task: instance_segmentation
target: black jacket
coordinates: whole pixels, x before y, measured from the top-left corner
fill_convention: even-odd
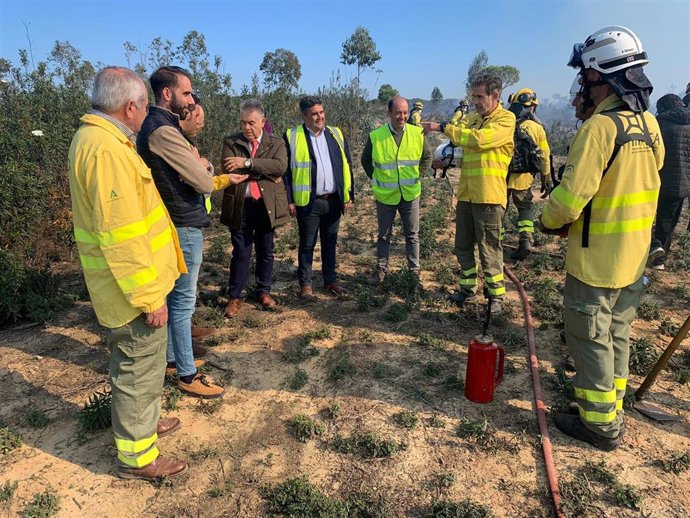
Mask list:
[[[673,108],[657,116],[665,149],[665,157],[664,164],[660,172],[661,181],[660,198],[684,198],[690,195],[690,108]]]
[[[344,198],[343,163],[340,148],[334,136],[328,128],[324,128],[324,132],[329,151],[329,155],[334,173],[334,180],[339,199],[341,206],[341,212],[345,211],[343,202]],[[316,194],[317,163],[308,130],[305,124],[302,124],[305,133],[311,164],[311,183],[310,198],[308,204],[303,207],[297,207],[298,215],[307,215],[311,213]],[[289,204],[294,204],[294,199],[292,189],[292,174],[290,163],[291,150],[287,138],[287,133],[283,136],[288,152],[288,168],[285,177],[285,186]],[[350,192],[349,190],[350,201],[354,201],[354,173],[348,143],[344,137],[344,149],[346,158],[350,167]]]
[[[210,226],[210,219],[206,209],[204,196],[182,180],[179,173],[164,160],[149,149],[148,136],[158,128],[165,125],[174,127],[184,136],[179,125],[179,121],[172,112],[150,105],[148,114],[137,137],[137,150],[139,154],[151,170],[155,184],[175,226],[182,227],[204,228]]]

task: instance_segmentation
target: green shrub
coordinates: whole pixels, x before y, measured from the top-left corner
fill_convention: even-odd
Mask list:
[[[21,514],[22,518],[48,518],[58,513],[60,509],[59,498],[52,488],[48,487],[48,489],[42,493],[38,493],[34,494],[32,501],[28,503]]]
[[[17,488],[18,488],[18,481],[11,482],[7,481],[0,487],[0,502],[5,502],[10,500],[13,498]]]
[[[690,450],[683,452],[680,451],[671,453],[666,459],[662,459],[661,462],[662,467],[667,471],[677,475],[685,471],[690,470]]]
[[[459,502],[443,501],[435,501],[424,516],[426,518],[489,518],[493,516],[492,512],[488,507],[473,502],[468,499]]]
[[[303,388],[308,382],[309,378],[308,374],[303,370],[298,368],[290,379],[288,385],[291,390],[299,390]]]
[[[50,422],[50,418],[42,411],[35,408],[36,407],[31,407],[27,412],[24,418],[27,425],[33,428],[42,428],[46,426]]]
[[[288,421],[289,428],[292,434],[298,441],[306,443],[310,439],[320,435],[324,430],[324,426],[316,422],[308,416],[300,414],[295,416]]]
[[[658,359],[658,355],[657,351],[649,337],[645,336],[630,340],[630,350],[629,367],[631,372],[638,375],[645,375],[654,365]]]
[[[50,320],[56,311],[62,309],[73,300],[59,291],[59,277],[45,269],[35,269],[21,265],[17,257],[8,252],[0,250],[0,271],[4,273],[0,277],[0,328],[17,322],[23,319],[41,323]]]
[[[77,414],[77,418],[81,429],[86,432],[90,432],[104,429],[111,426],[111,414],[112,394],[108,389],[107,391],[97,392],[91,395],[85,405]]]
[[[394,421],[399,425],[405,428],[409,429],[413,429],[418,425],[419,418],[415,412],[409,411],[403,411],[394,415]]]
[[[314,487],[307,479],[307,477],[290,479],[284,483],[265,487],[261,491],[261,495],[266,502],[268,514],[275,515],[308,518],[348,518],[347,508],[343,502],[330,498]]]
[[[0,430],[0,454],[4,455],[11,451],[20,447],[23,443],[22,437],[19,435],[14,433],[7,427],[2,427]]]
[[[358,433],[349,437],[345,437],[338,434],[334,437],[333,446],[337,452],[347,454],[356,454],[364,458],[383,458],[392,456],[402,449],[404,449],[404,445],[391,440],[380,439],[377,433],[370,432],[362,434]]]

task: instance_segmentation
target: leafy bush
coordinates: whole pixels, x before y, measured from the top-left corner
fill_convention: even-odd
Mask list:
[[[644,375],[649,372],[656,362],[658,358],[658,354],[650,338],[645,336],[630,340],[630,352],[629,367],[631,372],[638,375]]]
[[[295,416],[288,421],[288,425],[291,432],[298,441],[306,443],[310,439],[321,434],[324,430],[324,426],[316,422],[308,416],[300,414]]]
[[[0,430],[0,454],[4,455],[11,451],[20,447],[23,443],[22,437],[19,435],[14,433],[7,427],[2,427]]]
[[[22,518],[48,518],[58,513],[60,509],[59,498],[52,488],[48,487],[43,493],[38,493],[34,494],[32,501],[28,503],[21,514]]]
[[[350,437],[345,437],[338,434],[334,437],[333,446],[337,452],[347,454],[353,453],[365,458],[383,458],[392,456],[402,449],[404,449],[404,445],[396,442],[392,440],[380,439],[377,433],[372,432],[361,434],[355,434]]]
[[[347,508],[344,503],[338,500],[331,499],[316,488],[305,478],[293,478],[283,483],[263,488],[261,493],[267,505],[267,511],[274,515],[297,517],[348,518]]]
[[[18,482],[16,481],[11,483],[7,480],[0,488],[0,502],[5,502],[10,500],[13,498],[17,488],[18,488]]]
[[[492,512],[488,507],[473,502],[468,499],[459,502],[443,501],[434,502],[425,515],[425,518],[489,518],[493,516]]]
[[[3,273],[0,277],[0,328],[15,323],[20,320],[25,319],[41,323],[51,319],[56,310],[63,309],[70,299],[59,292],[59,277],[46,269],[31,268],[20,264],[18,258],[9,252],[0,250],[0,269]]]
[[[111,415],[112,393],[108,391],[97,392],[91,395],[82,409],[78,412],[77,417],[80,426],[83,431],[89,432],[104,429],[111,425]]]

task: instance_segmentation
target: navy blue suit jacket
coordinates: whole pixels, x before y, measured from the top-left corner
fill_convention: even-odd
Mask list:
[[[344,194],[343,171],[343,163],[339,145],[331,132],[328,128],[324,128],[330,158],[334,174],[334,180],[339,199],[341,206],[341,212],[344,211],[343,204]],[[311,213],[316,193],[317,162],[306,125],[302,124],[305,134],[311,162],[311,183],[310,198],[308,204],[303,207],[297,207],[298,215]],[[287,172],[283,178],[287,194],[288,204],[294,204],[294,199],[292,189],[292,174],[290,162],[291,151],[287,137],[287,133],[283,137],[288,149],[288,167]],[[354,202],[354,173],[347,140],[344,139],[344,149],[346,158],[350,167],[350,200]]]

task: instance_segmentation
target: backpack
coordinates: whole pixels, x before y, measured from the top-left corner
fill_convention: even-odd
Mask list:
[[[513,157],[508,168],[508,174],[530,173],[534,175],[541,173],[542,164],[541,151],[537,144],[521,126],[526,119],[521,119],[516,122],[514,134],[514,150]]]

